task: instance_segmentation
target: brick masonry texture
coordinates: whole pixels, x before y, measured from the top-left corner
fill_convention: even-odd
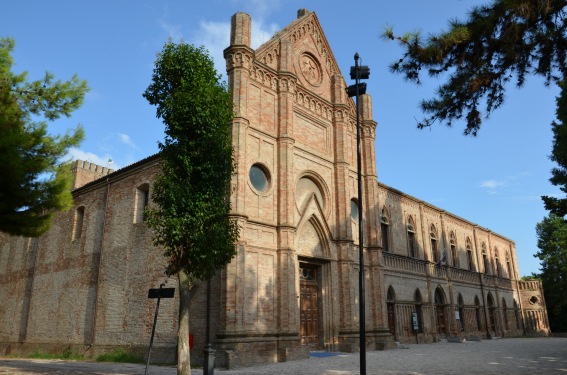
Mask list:
[[[351,212],[357,201],[356,133],[355,102],[345,95],[346,85],[315,13],[300,9],[297,19],[256,50],[250,47],[251,17],[241,12],[232,17],[231,45],[224,51],[236,114],[231,130],[237,170],[232,181],[232,215],[242,226],[237,255],[212,281],[211,331],[217,366],[228,368],[304,358],[314,349],[351,352],[359,350],[358,221]],[[149,342],[156,300],[147,299],[147,291],[166,280],[163,252],[152,245],[150,233],[140,216],[144,193],[150,192],[159,167],[158,154],[116,171],[81,161],[75,162],[74,208],[57,216],[50,231],[38,239],[0,236],[0,354],[32,352],[38,350],[62,352],[68,347],[92,357],[122,347],[143,356]],[[520,281],[514,241],[379,182],[374,150],[375,128],[370,95],[360,96],[367,350],[394,348],[394,341],[429,343],[445,338],[483,338],[549,334],[543,291],[538,281]],[[162,300],[152,359],[163,362],[175,360],[178,298]],[[205,286],[197,284],[191,304],[192,363],[201,365],[205,336]],[[259,192],[248,178],[251,166],[259,167],[266,176],[267,187]],[[417,333],[411,322],[415,313],[418,319]],[[167,285],[177,287],[176,279],[169,279]]]

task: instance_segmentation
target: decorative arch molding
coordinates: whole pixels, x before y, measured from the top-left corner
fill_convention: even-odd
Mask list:
[[[386,298],[387,302],[395,302],[396,298],[396,294],[394,289],[392,285],[389,285],[388,289],[387,290],[387,296]]]
[[[302,202],[297,202],[297,188],[300,181],[304,178],[311,180],[319,190],[321,197],[320,199],[318,196],[317,200],[323,200],[318,203],[325,218],[329,217],[332,208],[331,191],[329,187],[325,181],[320,175],[315,172],[311,171],[305,171],[299,175],[295,182],[296,189],[295,205],[297,210],[300,215],[303,215],[307,208],[310,199],[302,200]]]
[[[441,285],[439,285],[435,288],[434,295],[434,301],[436,305],[446,305],[447,303],[447,298],[446,294]]]
[[[331,250],[331,233],[325,221],[322,223],[320,219],[315,215],[311,215],[307,219],[302,221],[298,227],[295,246],[297,250],[298,255],[307,257],[328,259],[333,258],[333,253]]]
[[[492,294],[492,292],[488,292],[487,297],[487,305],[489,308],[493,308],[496,307],[495,300]]]

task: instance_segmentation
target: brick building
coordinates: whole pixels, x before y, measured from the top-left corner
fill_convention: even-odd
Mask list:
[[[355,103],[345,94],[345,82],[315,14],[301,9],[297,19],[256,50],[251,49],[251,18],[244,12],[233,15],[230,45],[225,51],[229,84],[233,93],[236,113],[232,128],[237,172],[233,179],[232,210],[242,229],[236,258],[212,280],[212,334],[217,366],[231,367],[307,357],[309,350],[358,351],[358,231]],[[50,231],[39,238],[0,237],[0,353],[70,349],[92,356],[121,347],[143,353],[149,342],[155,301],[147,299],[147,291],[165,280],[163,252],[153,247],[142,213],[150,199],[154,177],[159,170],[159,156],[153,156],[114,172],[82,161],[75,162],[74,209],[57,216]],[[374,149],[375,129],[370,95],[363,95],[360,100],[366,289],[367,350],[393,348],[394,341],[427,343],[450,337],[493,338],[528,334],[549,335],[542,285],[536,281],[520,282],[514,242],[489,230],[378,182]],[[152,358],[173,361],[176,352],[177,299],[162,300]],[[200,364],[204,342],[205,289],[199,284],[193,299],[190,331],[194,338],[192,361]]]

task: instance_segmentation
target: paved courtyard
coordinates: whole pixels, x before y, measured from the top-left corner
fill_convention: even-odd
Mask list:
[[[493,374],[526,375],[547,374],[567,374],[567,338],[520,338],[518,339],[484,340],[480,342],[452,343],[444,342],[426,345],[405,345],[401,348],[393,350],[367,353],[367,375],[410,375]],[[320,353],[316,352],[310,359],[252,367],[229,371],[216,368],[215,375],[298,375],[302,374],[317,375],[350,375],[359,374],[359,355],[342,353]],[[72,374],[83,375],[122,375],[144,374],[145,365],[42,360],[21,360],[9,358],[0,358],[0,375]],[[176,375],[176,369],[172,367],[150,366],[149,375]],[[202,375],[202,370],[194,369],[192,375]]]

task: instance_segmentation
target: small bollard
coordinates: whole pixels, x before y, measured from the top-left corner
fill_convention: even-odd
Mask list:
[[[210,344],[208,344],[203,351],[204,353],[204,363],[203,374],[206,375],[214,375],[215,350],[212,348]]]

